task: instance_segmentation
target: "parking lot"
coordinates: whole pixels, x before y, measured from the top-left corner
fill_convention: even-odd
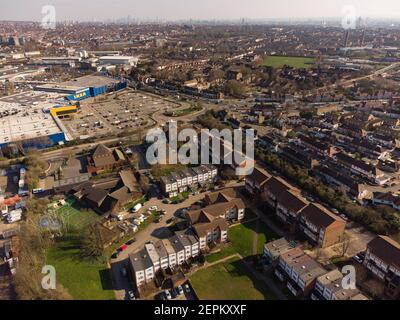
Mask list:
[[[74,138],[78,138],[82,136],[105,136],[118,133],[137,130],[137,129],[151,126],[155,124],[151,117],[157,111],[164,111],[171,110],[181,107],[178,105],[150,95],[130,90],[126,90],[116,96],[112,94],[100,97],[95,101],[92,99],[81,102],[81,111],[71,119],[63,120],[64,125],[68,128],[70,132],[73,132]]]

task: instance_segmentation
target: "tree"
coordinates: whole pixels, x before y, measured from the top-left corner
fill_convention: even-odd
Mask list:
[[[227,95],[230,95],[235,97],[239,97],[243,96],[246,92],[247,90],[246,86],[242,83],[236,80],[231,80],[226,83],[224,90]]]
[[[148,193],[150,189],[150,181],[148,177],[142,174],[141,174],[139,179],[139,183],[142,190],[144,194],[148,194]]]
[[[346,254],[349,248],[350,244],[350,237],[345,233],[343,236],[341,245],[340,246],[341,253],[341,257],[344,257]]]
[[[40,228],[38,226],[37,217],[22,223],[19,235],[19,250],[17,270],[14,280],[15,288],[18,299],[23,300],[59,300],[72,299],[66,289],[57,282],[55,290],[43,290],[42,283],[43,276],[42,271],[43,266],[46,265],[46,252],[52,243],[51,239],[41,232]]]
[[[104,249],[100,231],[96,224],[91,224],[84,233],[81,240],[81,252],[83,257],[95,261],[104,261],[105,258],[104,253]]]

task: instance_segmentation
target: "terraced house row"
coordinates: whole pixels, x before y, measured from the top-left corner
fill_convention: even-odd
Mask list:
[[[185,216],[187,223],[184,230],[176,231],[174,235],[167,239],[160,240],[155,243],[147,243],[141,251],[130,255],[130,262],[131,270],[137,286],[138,287],[150,282],[155,278],[157,272],[168,269],[173,269],[196,257],[202,252],[207,252],[211,248],[221,243],[227,242],[229,223],[242,220],[245,214],[245,204],[234,189],[229,188],[212,193],[206,195],[204,199],[205,207],[201,209],[188,211]]]
[[[246,178],[246,188],[251,194],[265,202],[267,206],[274,210],[275,215],[284,225],[292,233],[298,232],[307,238],[311,244],[324,248],[335,244],[341,242],[346,226],[346,222],[341,218],[320,204],[310,202],[303,197],[300,191],[281,178],[272,176],[266,171],[260,168],[255,168],[252,174]]]
[[[129,256],[130,262],[130,266],[135,283],[139,287],[154,280],[157,272],[168,269],[173,269],[177,266],[179,266],[190,259],[198,256],[200,252],[199,247],[199,242],[196,236],[189,230],[185,230],[183,231],[177,231],[171,238],[159,240],[155,243],[148,242],[142,250]]]
[[[176,196],[180,193],[187,191],[198,186],[204,185],[208,183],[214,183],[218,173],[218,171],[216,167],[212,165],[203,165],[201,166],[192,168],[188,168],[183,170],[171,173],[170,175],[161,177],[161,181],[160,182],[163,193],[167,196],[171,198]]]
[[[288,290],[296,297],[309,297],[313,300],[369,300],[358,288],[348,288],[343,286],[342,282],[344,275],[337,269],[329,270],[314,259],[305,253],[303,249],[294,245],[284,238],[265,244],[263,256],[269,266],[273,268],[274,274],[281,282],[285,283]]]

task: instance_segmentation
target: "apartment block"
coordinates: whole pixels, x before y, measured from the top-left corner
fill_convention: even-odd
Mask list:
[[[302,210],[299,223],[299,230],[314,244],[323,248],[331,246],[341,241],[345,230],[346,222],[341,218],[330,211],[321,205],[314,203],[312,203]]]
[[[355,288],[344,288],[343,284],[343,280],[344,276],[337,268],[317,278],[314,291],[311,295],[311,300],[369,300],[365,295],[361,293],[359,289]]]
[[[154,243],[150,242],[145,244],[144,248],[139,252],[129,255],[131,272],[138,288],[152,281],[155,277],[156,273],[169,268],[173,269],[198,256],[200,252],[200,248],[199,241],[191,230],[183,230],[175,233],[171,238],[160,240]]]
[[[386,294],[393,299],[400,299],[400,244],[387,236],[379,236],[368,243],[365,258],[363,264],[367,269],[379,279],[385,283]]]
[[[275,270],[275,274],[281,281],[286,282],[287,287],[293,295],[297,297],[302,296],[307,296],[310,294],[314,287],[318,277],[327,273],[328,271],[323,268],[318,262],[309,256],[300,248],[295,248],[282,254],[279,258],[278,266]]]

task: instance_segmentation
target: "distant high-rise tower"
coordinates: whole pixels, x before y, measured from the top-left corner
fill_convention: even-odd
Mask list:
[[[346,30],[345,36],[344,47],[348,47],[349,40],[350,34],[350,30]]]
[[[361,39],[360,42],[360,46],[363,46],[365,42],[365,35],[366,33],[365,28],[362,33]]]

